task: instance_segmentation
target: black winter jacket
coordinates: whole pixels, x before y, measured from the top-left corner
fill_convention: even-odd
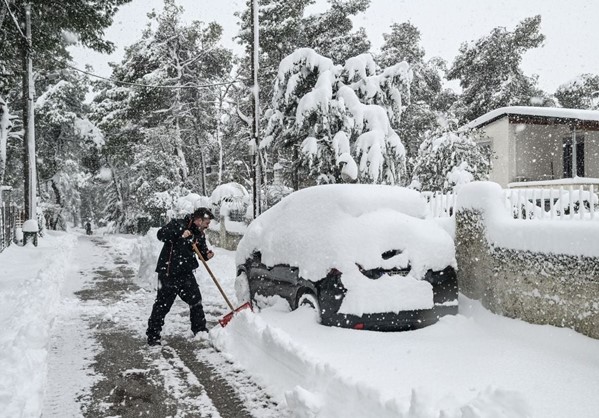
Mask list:
[[[164,243],[157,263],[156,272],[166,274],[167,277],[191,272],[199,266],[196,256],[191,244],[195,241],[198,249],[206,261],[209,254],[204,233],[194,225],[191,215],[187,215],[185,218],[172,220],[157,232],[157,238]],[[186,229],[191,231],[193,235],[187,238],[182,238],[183,233]]]

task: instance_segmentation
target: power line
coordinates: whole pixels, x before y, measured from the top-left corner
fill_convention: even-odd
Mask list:
[[[198,85],[156,85],[136,83],[117,80],[112,79],[95,74],[75,67],[67,63],[62,62],[60,63],[74,70],[84,74],[117,84],[129,85],[132,86],[152,88],[166,88],[170,89],[187,88],[194,88],[196,89],[212,87],[235,84],[241,82],[236,80],[236,81],[217,83]]]
[[[231,82],[214,83],[199,85],[153,85],[116,80],[101,76],[78,68],[63,61],[57,59],[50,54],[48,57],[59,64],[64,65],[74,70],[84,74],[116,84],[150,88],[164,88],[168,89],[189,88],[193,88],[197,89],[222,86],[235,84],[241,82],[236,80]],[[11,10],[7,0],[3,0],[6,6],[8,11],[12,18],[14,23],[22,38],[27,41],[26,37],[23,33],[16,18]]]
[[[88,71],[82,70],[76,67],[50,56],[51,59],[74,70],[87,75],[110,82],[114,84],[120,84],[140,87],[155,88],[165,88],[169,89],[188,88],[194,88],[196,89],[213,87],[227,85],[235,84],[241,82],[236,80],[229,82],[216,83],[199,85],[156,85],[137,83],[116,80],[95,74]]]

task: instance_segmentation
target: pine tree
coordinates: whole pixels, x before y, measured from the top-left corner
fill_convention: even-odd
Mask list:
[[[303,19],[303,43],[297,46],[311,48],[321,55],[331,58],[335,64],[340,64],[352,57],[369,52],[371,45],[364,28],[354,31],[352,17],[367,10],[370,4],[370,0],[329,0],[330,8],[323,13],[310,15]]]
[[[214,101],[218,95],[218,88],[202,88],[197,86],[225,81],[222,75],[230,74],[232,53],[218,45],[223,30],[216,22],[205,25],[198,21],[186,26],[181,23],[182,8],[176,6],[173,0],[165,0],[165,8],[161,14],[150,14],[149,17],[156,22],[157,26],[155,30],[148,28],[140,41],[128,48],[123,64],[115,72],[116,79],[141,84],[173,85],[172,89],[138,88],[131,99],[131,118],[140,119],[147,128],[166,125],[171,126],[170,136],[182,182],[188,182],[189,167],[187,157],[191,144],[195,145],[195,138],[189,136],[190,130],[185,125],[187,118],[198,118],[202,128],[214,132],[216,122],[214,114],[207,114],[206,110],[214,107],[200,105],[198,101],[207,102]]]
[[[311,48],[321,55],[332,58],[335,62],[342,63],[348,58],[368,51],[371,46],[363,29],[354,31],[351,17],[366,10],[371,0],[329,0],[330,7],[325,12],[306,16],[305,12],[307,7],[314,3],[314,0],[259,0],[260,38],[260,57],[259,68],[260,102],[265,109],[273,100],[273,88],[277,75],[280,62],[298,48]],[[246,53],[241,75],[250,81],[251,57],[253,38],[251,15],[251,0],[247,0],[244,12],[239,14],[241,30],[238,39],[240,44],[245,46]],[[240,105],[239,112],[244,115],[252,115],[249,89],[244,92],[240,92],[237,101]],[[268,164],[275,164],[279,158],[286,159],[294,159],[288,155],[275,156],[269,160],[269,156],[261,154]],[[246,124],[243,136],[249,139],[252,124]],[[251,118],[244,117],[246,121],[251,122]]]
[[[269,148],[271,154],[287,162],[287,173],[296,189],[311,184],[350,181],[397,184],[403,171],[405,150],[398,136],[391,126],[390,119],[400,116],[402,95],[409,91],[411,74],[407,63],[400,63],[386,69],[379,69],[370,55],[364,54],[348,59],[343,66],[334,65],[332,60],[317,54],[314,50],[306,48],[296,51],[281,62],[275,86],[272,108],[267,111],[268,125],[265,135],[264,146]]]
[[[584,109],[599,109],[599,76],[591,74],[583,74],[568,83],[561,84],[556,91],[555,96],[558,100],[560,105],[567,108]]]
[[[491,155],[489,147],[478,146],[474,139],[480,133],[470,132],[463,132],[457,133],[443,128],[430,134],[420,147],[418,154],[415,159],[411,187],[424,191],[440,192],[445,193],[453,191],[461,185],[474,180],[487,180],[491,167]]]
[[[397,124],[392,125],[398,132],[406,147],[408,162],[416,156],[420,145],[424,139],[426,133],[440,128],[439,120],[452,118],[449,110],[456,97],[455,93],[443,88],[443,75],[446,71],[446,62],[440,58],[433,58],[428,61],[424,60],[425,52],[421,45],[421,33],[410,21],[399,24],[392,24],[390,33],[383,35],[385,42],[377,59],[381,66],[389,66],[404,60],[408,62],[413,72],[413,80],[410,86],[410,101],[404,104],[405,108],[402,114],[401,125]],[[411,172],[411,164],[407,164],[408,176]]]
[[[152,22],[139,40],[129,47],[122,62],[113,66],[113,83],[98,83],[99,94],[94,101],[93,118],[106,133],[106,145],[103,152],[104,162],[109,168],[111,175],[106,185],[114,204],[107,214],[107,220],[113,222],[115,229],[138,229],[138,224],[157,217],[154,196],[171,189],[206,191],[206,168],[215,158],[221,167],[225,149],[221,119],[231,108],[228,97],[231,81],[232,53],[219,45],[222,28],[215,23],[193,22],[187,25],[181,23],[182,9],[171,0],[166,0],[164,11],[159,14],[153,13],[149,15]],[[150,86],[165,86],[161,89]]]
[[[43,93],[47,78],[56,76],[67,67],[67,62],[71,58],[67,48],[74,38],[76,43],[100,52],[111,52],[115,49],[112,43],[104,39],[104,31],[113,23],[113,18],[119,7],[132,0],[114,0],[96,1],[74,0],[59,2],[44,0],[32,0],[27,2],[11,0],[0,2],[0,74],[0,95],[14,116],[12,133],[13,137],[22,136],[22,121],[20,117],[22,105],[22,85],[25,74],[22,67],[25,44],[21,29],[13,21],[11,14],[21,23],[25,21],[25,3],[30,3],[32,13],[33,67],[36,75],[37,95]],[[23,146],[14,141],[9,141],[6,146],[4,181],[14,187],[17,192],[13,194],[17,199],[18,204],[23,195],[18,192],[23,186],[23,165],[22,160]]]
[[[88,86],[88,81],[73,71],[64,71],[62,80],[48,86],[46,90],[36,101],[36,121],[38,172],[42,205],[45,209],[45,216],[52,228],[66,226],[66,218],[79,223],[81,208],[81,191],[89,180],[90,173],[84,165],[84,157],[105,143],[103,136],[96,126],[90,122],[86,116],[85,96]]]
[[[526,105],[543,103],[543,99],[534,99],[543,96],[542,92],[537,88],[537,78],[524,75],[520,67],[522,57],[528,50],[541,46],[545,37],[540,32],[541,16],[524,19],[513,31],[508,31],[502,27],[498,27],[492,30],[490,34],[471,44],[465,43],[461,45],[459,53],[447,75],[450,80],[459,79],[463,91],[455,110],[463,124],[494,109],[505,106]]]

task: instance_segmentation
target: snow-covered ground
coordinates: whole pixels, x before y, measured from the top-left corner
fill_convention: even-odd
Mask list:
[[[247,312],[237,315],[226,328],[215,327],[210,333],[213,343],[225,357],[254,377],[281,407],[297,417],[539,417],[596,417],[599,408],[599,342],[566,329],[529,324],[491,314],[474,301],[460,298],[460,315],[444,318],[437,324],[421,330],[399,333],[383,333],[324,327],[315,323],[308,309],[288,313],[282,303],[254,314]],[[77,233],[46,235],[37,248],[11,246],[0,255],[0,415],[10,417],[39,416],[48,388],[61,382],[46,381],[49,343],[56,328],[55,318],[66,310],[60,294],[73,285],[73,267],[82,263],[73,258]],[[119,321],[138,336],[143,335],[152,300],[150,272],[158,247],[152,235],[142,238],[104,236],[109,244],[105,250],[127,254],[131,265],[141,267],[138,282],[144,288],[131,293],[124,301],[106,307],[106,320]],[[229,294],[233,296],[234,253],[216,248],[216,257],[209,263]],[[172,313],[168,317],[162,338],[168,343],[169,337],[186,332],[188,326],[186,316]],[[206,304],[225,306],[206,273],[199,270],[197,274]],[[184,313],[186,306],[177,301],[173,312]],[[92,338],[86,333],[75,334],[81,339]],[[211,312],[208,319],[214,319],[218,313]],[[72,340],[64,349],[76,345]]]

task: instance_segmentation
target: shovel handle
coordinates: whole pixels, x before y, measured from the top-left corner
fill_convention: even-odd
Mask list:
[[[225,300],[229,308],[233,311],[234,307],[226,295],[219,282],[209,267],[206,261],[197,247],[195,243],[192,243],[192,248],[199,258],[208,272],[221,294]]]

